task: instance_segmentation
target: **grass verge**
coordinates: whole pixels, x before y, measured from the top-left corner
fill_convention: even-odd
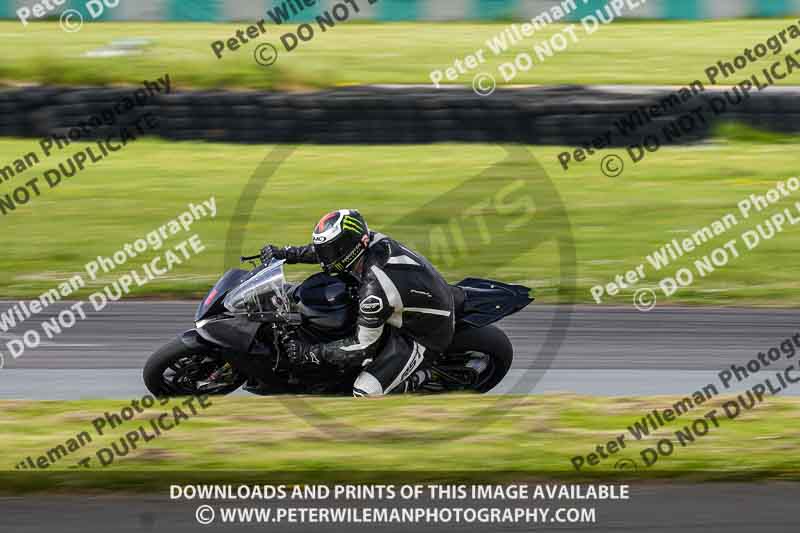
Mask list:
[[[343,23],[287,54],[281,47],[279,38],[287,29],[267,22],[268,34],[218,58],[213,55],[210,42],[229,38],[247,24],[175,23],[86,23],[79,33],[64,33],[56,22],[34,22],[25,27],[16,21],[2,21],[0,27],[5,42],[15,50],[0,63],[0,79],[44,83],[79,84],[140,83],[168,72],[177,87],[232,87],[271,88],[324,87],[342,84],[406,83],[431,84],[430,72],[435,69],[443,70],[483,47],[486,62],[453,82],[469,86],[477,72],[489,72],[501,81],[498,65],[512,61],[519,52],[533,53],[533,46],[564,30],[564,24],[553,24],[495,56],[485,42],[507,28],[509,23]],[[663,84],[684,86],[696,79],[705,81],[704,70],[720,60],[729,61],[797,21],[792,19],[750,19],[700,22],[655,21],[651,22],[615,22],[588,36],[578,23],[575,33],[579,41],[516,76],[514,84]],[[84,53],[118,40],[142,36],[153,43],[142,56],[85,58]],[[252,57],[256,45],[269,42],[281,49],[276,64],[261,68]],[[721,83],[735,84],[770,65],[776,56],[768,56]],[[782,84],[799,84],[796,74],[778,82]]]
[[[799,200],[796,193],[743,220],[736,203],[752,194],[763,194],[777,182],[798,174],[796,138],[748,137],[744,140],[722,136],[702,145],[665,147],[633,165],[623,150],[604,151],[564,172],[556,158],[562,147],[527,147],[551,180],[567,213],[574,238],[578,270],[575,294],[566,294],[577,302],[593,302],[589,290],[645,263],[647,279],[602,301],[629,304],[634,288],[652,286],[749,229]],[[5,297],[33,297],[84,270],[84,264],[100,255],[108,256],[175,217],[189,205],[215,196],[218,210],[216,218],[199,220],[193,227],[207,249],[144,287],[134,287],[131,297],[198,297],[222,274],[229,223],[250,176],[273,147],[139,140],[93,165],[4,216],[4,252],[0,258],[0,293]],[[314,223],[324,212],[343,207],[359,207],[373,229],[386,231],[399,240],[412,242],[445,230],[447,244],[429,257],[452,282],[471,275],[524,283],[535,289],[540,302],[555,301],[561,288],[559,250],[549,242],[520,253],[526,239],[483,243],[478,232],[463,224],[469,245],[458,250],[448,225],[455,220],[473,221],[465,213],[498,192],[492,180],[470,180],[506,157],[501,147],[470,144],[444,144],[415,146],[300,146],[278,169],[259,196],[244,236],[243,251],[254,253],[265,243],[306,244]],[[685,287],[660,303],[742,305],[797,305],[800,268],[793,251],[800,248],[800,234],[790,225],[771,239]],[[645,256],[674,239],[684,238],[728,213],[735,213],[740,224],[660,271],[653,270]],[[85,147],[74,144],[0,185],[0,195],[4,195]],[[80,295],[85,296],[165,251],[148,251],[88,285]],[[0,162],[10,163],[30,150],[40,153],[35,140],[0,140]],[[550,206],[540,206],[525,230],[532,240],[547,237]],[[602,157],[618,152],[626,162],[625,172],[617,178],[606,178],[599,168]],[[291,267],[288,277],[299,280],[314,269]],[[190,235],[183,232],[171,238],[168,247]],[[500,216],[512,223],[520,215],[516,212]],[[421,207],[438,198],[447,199],[420,211]],[[528,176],[530,168],[518,167],[520,176]],[[455,198],[449,192],[466,183]]]
[[[627,428],[655,408],[661,411],[672,406],[678,398],[659,397],[615,399],[562,395],[520,397],[457,396],[416,398],[394,397],[362,402],[345,399],[212,398],[210,406],[149,442],[140,442],[124,456],[117,452],[112,465],[102,468],[96,454],[102,448],[124,450],[118,439],[170,411],[180,400],[147,410],[113,430],[106,426],[101,436],[92,423],[107,412],[118,413],[130,401],[0,401],[0,439],[4,444],[5,490],[41,488],[42,480],[61,480],[83,488],[105,488],[115,484],[143,488],[171,478],[241,479],[268,473],[295,479],[367,479],[385,476],[448,479],[502,480],[508,478],[611,479],[615,478],[716,480],[721,479],[800,479],[794,452],[800,445],[800,433],[795,429],[800,415],[800,398],[771,398],[731,420],[725,417],[722,404],[730,398],[716,396],[641,440],[633,439]],[[36,472],[14,468],[29,455],[33,461],[84,430],[93,440]],[[573,456],[586,455],[623,433],[628,446],[595,466],[585,466],[579,474],[570,463]],[[675,434],[715,408],[719,425],[681,447]],[[646,468],[640,452],[664,438],[673,440],[675,451]],[[310,409],[327,414],[326,426],[301,414]],[[638,471],[614,468],[621,458],[638,462]],[[85,457],[91,457],[90,468],[77,470],[68,468]]]

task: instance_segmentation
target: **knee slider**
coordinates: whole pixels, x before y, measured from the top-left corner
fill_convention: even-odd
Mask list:
[[[381,396],[385,394],[382,386],[378,380],[371,374],[367,372],[361,372],[353,384],[353,395],[357,397],[374,396]]]

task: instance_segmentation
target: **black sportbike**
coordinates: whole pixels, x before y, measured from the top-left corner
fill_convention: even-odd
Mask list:
[[[197,308],[195,328],[187,331],[151,355],[143,370],[144,381],[150,392],[157,396],[218,395],[231,393],[246,383],[245,390],[258,394],[304,394],[349,395],[361,366],[342,368],[324,363],[293,365],[285,355],[283,347],[287,340],[296,339],[311,343],[331,342],[354,334],[358,310],[357,287],[336,276],[318,272],[299,284],[288,283],[284,276],[284,261],[273,260],[268,264],[261,264],[257,256],[241,258],[253,262],[253,270],[233,269],[222,276]],[[520,310],[533,301],[527,287],[468,277],[454,286],[456,328],[453,341],[445,353],[428,356],[422,364],[430,368],[433,377],[419,391],[424,392],[468,391],[487,392],[499,383],[510,369],[514,350],[506,335],[491,323]]]

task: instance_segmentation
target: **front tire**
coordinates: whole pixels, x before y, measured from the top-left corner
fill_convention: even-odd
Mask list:
[[[148,390],[157,397],[197,395],[225,395],[235,391],[246,381],[246,377],[240,375],[218,355],[212,352],[201,352],[184,344],[179,337],[178,337],[152,354],[147,361],[143,370],[143,380]],[[208,377],[216,373],[220,375],[215,379],[209,382]]]
[[[492,364],[487,370],[487,375],[481,377],[474,390],[480,393],[486,393],[499,384],[506,375],[511,367],[513,360],[513,346],[504,332],[494,325],[488,325],[483,327],[463,329],[455,333],[453,341],[447,351],[449,353],[462,353],[477,352],[489,356]]]

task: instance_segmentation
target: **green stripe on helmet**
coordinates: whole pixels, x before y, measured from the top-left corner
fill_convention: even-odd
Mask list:
[[[342,228],[345,230],[350,230],[357,233],[360,233],[364,231],[364,228],[361,222],[357,219],[353,217],[349,216],[345,216],[342,221]]]

